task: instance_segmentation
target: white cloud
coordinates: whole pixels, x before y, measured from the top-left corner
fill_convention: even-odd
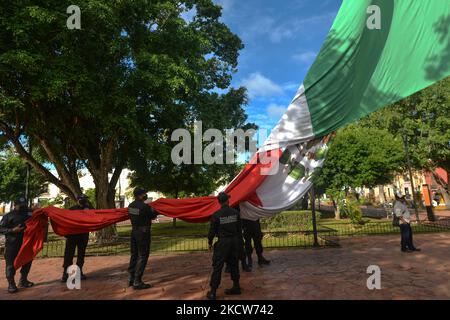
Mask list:
[[[274,104],[270,104],[267,108],[267,112],[269,116],[269,117],[277,119],[281,118],[281,117],[286,111],[286,107],[285,107],[281,105]]]
[[[246,87],[250,98],[263,97],[267,97],[279,95],[283,94],[283,90],[280,86],[264,76],[261,73],[257,72],[253,73],[242,81],[242,85]]]
[[[297,61],[306,64],[310,64],[313,62],[317,55],[317,53],[313,51],[305,51],[307,52],[303,52],[295,54],[294,54],[292,58]]]
[[[270,16],[260,16],[253,19],[252,25],[249,26],[244,34],[244,38],[250,39],[256,37],[254,36],[263,34],[268,36],[269,40],[274,43],[278,43],[284,40],[294,39],[300,36],[305,36],[308,30],[315,29],[319,24],[321,26],[330,24],[336,16],[336,12],[328,12],[330,13],[321,14],[304,18],[296,18],[286,19],[280,18],[276,20]]]

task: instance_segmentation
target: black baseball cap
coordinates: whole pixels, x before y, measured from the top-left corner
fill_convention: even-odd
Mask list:
[[[14,205],[26,205],[27,203],[27,201],[25,197],[19,197],[14,201]]]
[[[143,194],[146,194],[148,191],[142,188],[138,187],[134,189],[133,193],[135,197],[139,196]]]
[[[230,198],[230,196],[224,192],[220,192],[217,197],[220,204],[222,204],[229,200]]]

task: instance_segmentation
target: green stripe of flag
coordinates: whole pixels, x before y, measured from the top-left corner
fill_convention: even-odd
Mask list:
[[[450,0],[344,0],[340,10],[327,38],[316,60],[307,75],[304,82],[306,98],[311,116],[314,134],[318,136],[322,136],[383,107],[400,100],[450,75]],[[369,29],[366,22],[370,15],[366,9],[372,5],[379,6],[381,14],[381,29]]]

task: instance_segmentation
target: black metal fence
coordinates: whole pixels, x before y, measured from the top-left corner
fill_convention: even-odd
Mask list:
[[[324,222],[318,225],[318,245],[322,247],[331,246],[338,246],[340,240],[351,237],[399,234],[399,228],[393,226],[391,220],[382,220],[380,221],[370,221],[360,225],[355,225],[348,222]],[[175,235],[171,236],[155,235],[152,236],[151,251],[159,253],[186,252],[205,251],[208,249],[206,233],[195,235]],[[263,243],[264,247],[269,249],[284,248],[310,248],[314,246],[314,238],[312,230],[296,230],[291,226],[292,230],[286,231],[279,231],[265,230],[264,234]],[[87,250],[87,254],[93,256],[112,255],[129,254],[129,237],[120,237],[112,242],[99,244],[91,242]],[[413,223],[412,228],[414,233],[425,233],[446,232],[450,232],[450,219],[440,219],[434,222],[430,222],[424,221],[419,224]],[[57,238],[46,243],[39,257],[58,257],[63,256],[65,244],[63,238]]]
[[[346,221],[322,220],[318,225],[317,229],[318,241],[317,245],[322,247],[331,246],[338,246],[340,240],[351,237],[380,235],[399,234],[399,228],[392,226],[391,220],[380,220],[376,221],[372,220],[360,225],[356,225]],[[208,247],[205,228],[205,232],[197,232],[200,234],[179,234],[168,236],[156,234],[152,236],[151,248],[152,252],[161,253],[207,251]],[[273,249],[280,248],[310,248],[314,246],[314,235],[312,229],[304,230],[300,230],[295,226],[282,227],[285,230],[264,230],[263,244],[265,248]],[[128,236],[123,236],[107,243],[100,243],[90,242],[87,251],[87,255],[93,256],[97,256],[129,254],[129,243],[130,241]],[[450,232],[450,218],[441,218],[434,222],[423,221],[419,224],[413,222],[412,227],[414,233],[423,233],[446,232]],[[64,238],[52,235],[44,246],[38,257],[62,257],[64,254],[65,242]]]

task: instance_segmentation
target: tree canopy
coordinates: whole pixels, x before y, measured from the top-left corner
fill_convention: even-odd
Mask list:
[[[393,105],[371,115],[361,121],[361,125],[386,129],[392,134],[399,138],[406,138],[409,144],[409,148],[412,160],[412,164],[416,170],[421,170],[426,169],[432,172],[439,167],[443,168],[450,174],[450,77],[449,77]],[[441,191],[446,199],[447,205],[450,205],[450,179],[447,179],[447,186],[442,186]]]
[[[206,128],[214,127],[220,130],[246,127],[246,116],[242,107],[246,101],[245,88],[230,88],[232,75],[236,70],[239,51],[243,46],[241,40],[220,20],[221,8],[210,0],[105,1],[101,0],[78,0],[77,4],[81,10],[81,30],[69,30],[66,26],[68,2],[53,0],[34,1],[22,0],[2,4],[0,11],[0,137],[15,147],[16,152],[40,174],[73,199],[81,192],[78,176],[79,169],[87,168],[93,177],[96,188],[96,202],[98,207],[110,207],[114,206],[115,188],[123,168],[128,167],[144,174],[158,165],[167,166],[171,148],[170,135],[175,128],[189,128],[195,120],[202,120]],[[28,152],[28,144],[39,157]],[[53,174],[48,168],[54,168],[58,174]],[[188,11],[193,18],[184,18]],[[218,169],[218,176],[224,173]]]
[[[8,203],[8,202],[13,201],[17,198],[25,195],[27,176],[27,163],[10,149],[7,149],[0,152],[0,202]],[[47,184],[42,176],[30,170],[29,172],[28,185],[28,197],[33,198],[37,197],[46,192],[48,186]]]
[[[315,173],[313,177],[318,193],[324,193],[335,194],[343,190],[353,189],[357,187],[372,187],[389,183],[392,181],[395,174],[403,170],[404,162],[404,154],[401,139],[395,137],[385,129],[369,128],[356,124],[347,127],[338,131],[335,138],[332,141],[323,168],[318,169]]]

